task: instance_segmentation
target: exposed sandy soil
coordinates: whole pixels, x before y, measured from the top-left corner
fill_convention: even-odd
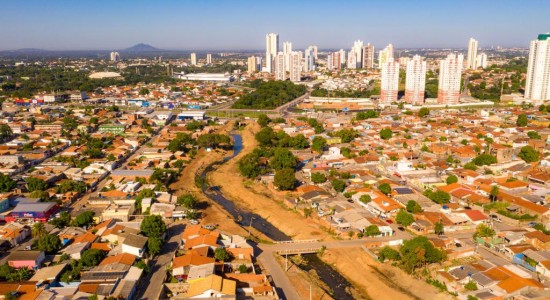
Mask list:
[[[382,264],[376,261],[360,248],[344,248],[340,249],[332,249],[326,250],[321,258],[332,266],[357,288],[361,289],[372,299],[389,299],[393,300],[410,299],[433,299],[435,300],[452,299],[451,296],[438,292],[436,288],[420,280],[415,279],[398,268],[387,264]]]
[[[208,179],[209,184],[213,186],[218,185],[224,194],[238,205],[244,206],[258,214],[267,220],[279,229],[294,239],[322,239],[326,240],[331,239],[330,235],[320,229],[318,225],[312,220],[304,217],[283,206],[282,202],[286,193],[274,193],[261,184],[255,182],[251,183],[245,184],[245,178],[239,175],[237,164],[240,158],[252,151],[258,146],[254,134],[260,130],[260,126],[254,122],[250,122],[241,133],[243,140],[243,149],[239,155],[209,174]]]
[[[199,200],[207,203],[208,207],[202,211],[202,217],[201,224],[218,224],[218,229],[224,231],[235,234],[243,235],[243,236],[247,235],[247,231],[234,221],[232,217],[219,205],[212,201],[202,194],[201,190],[195,186],[194,179],[196,173],[201,171],[205,167],[212,163],[223,159],[229,153],[226,151],[219,150],[208,152],[200,150],[196,157],[183,170],[177,181],[172,184],[171,188],[176,196],[177,196],[187,193],[193,193]],[[219,129],[216,133],[226,133],[232,125],[232,122]]]

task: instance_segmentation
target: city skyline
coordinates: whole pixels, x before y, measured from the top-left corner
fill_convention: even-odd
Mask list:
[[[468,38],[475,36],[480,42],[480,48],[495,46],[528,48],[531,36],[548,31],[544,13],[550,4],[542,1],[532,1],[522,4],[522,9],[518,11],[516,2],[508,1],[467,2],[460,6],[432,1],[417,3],[399,1],[386,4],[379,1],[365,3],[357,1],[351,1],[339,7],[329,6],[324,1],[308,1],[297,3],[283,1],[274,6],[265,4],[246,5],[250,1],[240,1],[228,3],[219,1],[184,3],[165,1],[158,3],[149,3],[142,1],[94,2],[84,1],[76,3],[66,1],[44,2],[34,1],[5,1],[0,17],[8,26],[0,26],[0,50],[12,50],[24,48],[36,48],[48,50],[120,50],[138,43],[146,43],[165,50],[252,50],[263,49],[265,32],[277,32],[283,41],[292,41],[295,49],[303,49],[312,44],[318,45],[320,49],[347,49],[353,40],[362,40],[381,48],[391,42],[396,48],[464,48]],[[293,5],[293,10],[286,10],[287,5]],[[469,3],[477,8],[471,11]]]

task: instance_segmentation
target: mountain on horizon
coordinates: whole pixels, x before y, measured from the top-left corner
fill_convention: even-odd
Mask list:
[[[163,51],[150,45],[142,43],[140,43],[130,47],[122,50],[120,51],[127,52],[144,52]]]

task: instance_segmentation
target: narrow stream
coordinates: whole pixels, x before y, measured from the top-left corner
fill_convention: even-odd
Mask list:
[[[211,186],[205,185],[203,188],[203,193],[212,200],[218,203],[240,224],[245,227],[252,227],[261,232],[274,241],[291,240],[291,237],[290,237],[275,227],[269,222],[257,214],[251,212],[238,206],[223,195],[218,186]],[[239,154],[243,147],[241,134],[232,134],[234,142],[234,150],[233,154],[222,162],[215,163],[205,168],[201,174],[201,178],[206,179],[206,174],[214,170],[216,166],[220,165]]]
[[[275,241],[291,240],[291,238],[262,217],[243,208],[238,206],[223,195],[218,186],[208,186],[207,184],[203,186],[203,192],[207,197],[221,205],[238,223],[245,227],[249,226],[254,228],[268,237]],[[352,286],[346,279],[329,265],[325,263],[316,255],[304,255],[307,265],[301,267],[306,271],[315,270],[320,280],[327,284],[332,291],[332,297],[335,299],[351,300],[353,298],[349,291]],[[215,163],[205,168],[203,172],[199,175],[205,180],[208,173],[215,170],[215,167],[224,163],[238,155],[243,148],[242,139],[241,135],[237,134],[232,134],[234,142],[234,151],[232,155],[221,162]]]

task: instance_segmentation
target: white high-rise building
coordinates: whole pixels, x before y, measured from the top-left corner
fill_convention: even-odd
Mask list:
[[[537,39],[532,41],[530,44],[525,93],[525,99],[531,100],[534,104],[538,104],[544,101],[550,100],[550,33],[539,34]]]
[[[355,68],[362,68],[363,53],[363,41],[359,40],[355,41],[354,42],[354,46],[353,44],[352,50],[355,56],[356,65]]]
[[[369,69],[374,68],[374,59],[375,55],[374,50],[374,46],[369,43],[367,45],[363,47],[363,49],[362,68]]]
[[[477,69],[478,65],[476,59],[477,59],[478,41],[473,38],[470,38],[469,41],[468,46],[468,50],[466,66],[467,69],[473,69],[473,70]]]
[[[309,46],[305,51],[304,56],[305,54],[304,65],[304,71],[307,72],[313,71],[315,68],[315,54],[313,46]]]
[[[212,54],[208,53],[206,56],[206,63],[208,64],[212,64]]]
[[[388,45],[388,46],[379,52],[378,63],[379,61],[379,68],[381,69],[383,66],[390,58],[393,59],[394,57],[393,49],[393,45],[391,44]]]
[[[443,104],[458,104],[460,97],[461,78],[463,63],[464,58],[462,54],[458,54],[449,54],[446,58],[440,61],[439,83],[438,90],[438,103]]]
[[[197,58],[196,53],[191,53],[190,56],[190,61],[191,65],[195,66],[196,64],[197,66]]]
[[[332,71],[335,67],[333,55],[333,53],[329,53],[327,56],[327,62],[326,64],[327,70]]]
[[[347,64],[347,68],[350,69],[356,69],[358,64],[357,60],[357,56],[354,49],[352,49],[348,54]]]
[[[266,67],[265,71],[271,73],[272,73],[274,68],[272,68],[273,61],[275,56],[278,55],[279,49],[279,35],[275,33],[270,33],[266,35]]]
[[[346,51],[344,49],[340,49],[338,52],[340,56],[339,58],[339,62],[340,66],[337,68],[341,68],[346,62]]]
[[[314,55],[314,59],[317,60],[318,58],[318,46],[315,45],[311,45],[313,46],[309,46],[313,48]]]
[[[399,74],[399,63],[395,62],[393,58],[389,58],[382,67],[381,76],[381,94],[380,103],[385,105],[389,105],[393,102],[397,101],[398,96]]]
[[[412,59],[407,62],[406,69],[406,80],[405,97],[405,101],[414,105],[420,105],[424,103],[424,99],[426,78],[426,70],[427,66],[425,61],[420,56],[416,55]]]
[[[292,51],[292,43],[289,41],[287,41],[283,43],[283,53],[286,54],[290,54]]]
[[[477,55],[476,62],[476,67],[480,67],[484,69],[486,69],[488,65],[487,53],[481,53]]]
[[[274,58],[274,66],[275,80],[281,80],[283,81],[287,79],[287,73],[285,70],[285,55],[283,52],[279,52]]]
[[[292,49],[292,43],[288,41],[287,41],[283,43],[283,53],[285,56],[285,70],[286,72],[290,72],[290,64]]]
[[[300,51],[290,52],[289,57],[290,57],[289,66],[290,71],[289,72],[290,80],[293,82],[297,82],[301,81],[302,61],[302,52]]]
[[[118,52],[111,52],[110,55],[110,60],[114,62],[119,62],[120,60],[120,56]]]

